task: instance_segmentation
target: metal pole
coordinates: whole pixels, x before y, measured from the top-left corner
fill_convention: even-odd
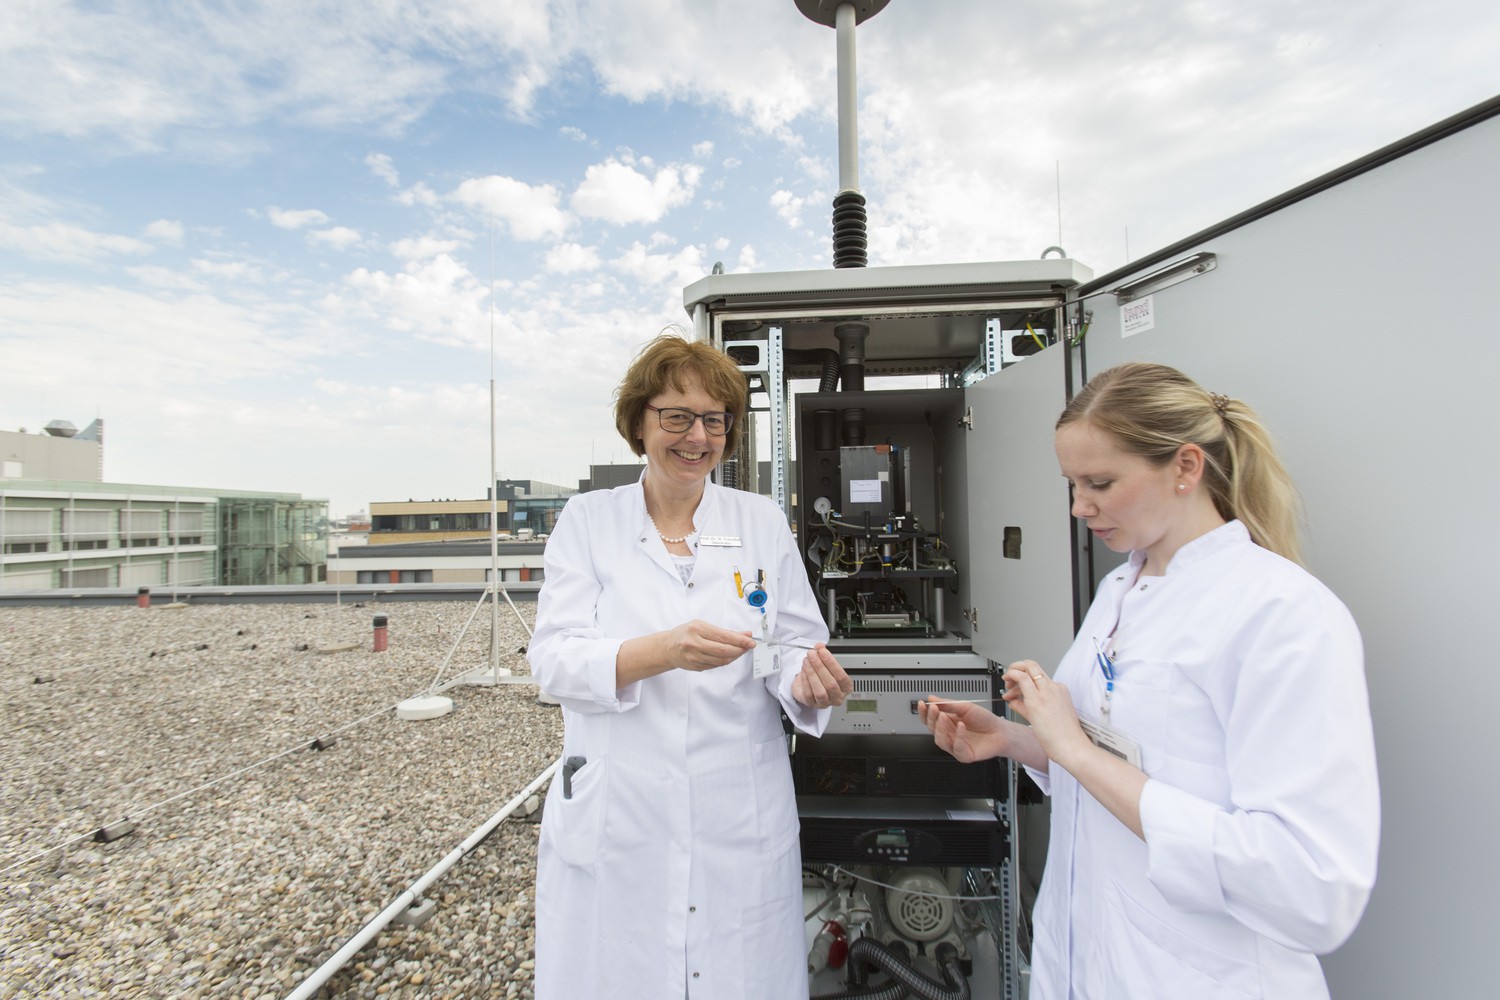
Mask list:
[[[491,515],[490,545],[491,563],[490,597],[491,609],[490,658],[491,675],[498,681],[499,675],[499,652],[498,637],[499,608],[498,523],[498,498],[496,454],[495,413],[495,381],[493,373],[493,337],[492,333],[491,358],[492,372],[490,382],[490,431],[491,453],[490,473]]]

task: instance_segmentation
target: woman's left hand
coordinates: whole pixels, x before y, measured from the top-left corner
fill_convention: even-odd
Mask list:
[[[807,653],[801,670],[793,682],[792,695],[796,701],[808,707],[819,708],[841,705],[852,690],[852,682],[840,664],[824,644],[819,643]]]
[[[1006,687],[1005,700],[1014,710],[1029,722],[1037,739],[1048,758],[1067,768],[1064,757],[1092,745],[1082,728],[1066,685],[1053,681],[1035,661],[1026,660],[1013,663],[1003,675]]]

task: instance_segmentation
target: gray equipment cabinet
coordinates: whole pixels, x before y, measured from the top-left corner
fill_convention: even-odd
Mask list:
[[[793,753],[805,863],[825,876],[809,878],[809,911],[819,904],[906,956],[917,970],[940,983],[940,956],[958,954],[976,996],[1024,997],[1026,950],[1016,924],[1033,888],[1017,857],[1015,777],[1002,761],[962,766],[936,749],[914,712],[916,700],[928,694],[993,701],[1000,690],[999,665],[1021,655],[1056,660],[1073,633],[1073,580],[1065,484],[1051,463],[1050,427],[1066,398],[1064,363],[1055,345],[1067,295],[1092,275],[1071,259],[710,276],[683,294],[698,336],[727,349],[751,380],[753,418],[740,443],[740,460],[719,470],[721,481],[776,498],[794,527],[813,589],[823,603],[834,649],[856,684],[822,739],[796,738]],[[837,970],[813,970],[813,994],[840,990]]]

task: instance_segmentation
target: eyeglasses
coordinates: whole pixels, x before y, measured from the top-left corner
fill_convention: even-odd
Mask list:
[[[735,414],[728,412],[719,412],[697,413],[688,409],[675,407],[661,408],[645,403],[645,408],[657,413],[661,428],[671,433],[684,433],[690,430],[696,420],[701,420],[706,433],[713,436],[722,436],[728,433],[733,424]]]

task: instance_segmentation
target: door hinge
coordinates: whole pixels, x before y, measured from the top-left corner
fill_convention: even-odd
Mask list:
[[[966,608],[962,610],[962,616],[970,625],[972,630],[977,633],[979,629],[979,624],[978,619],[979,615],[978,608]]]
[[[969,431],[974,430],[974,424],[972,407],[966,407],[964,414],[960,422],[960,426]]]

